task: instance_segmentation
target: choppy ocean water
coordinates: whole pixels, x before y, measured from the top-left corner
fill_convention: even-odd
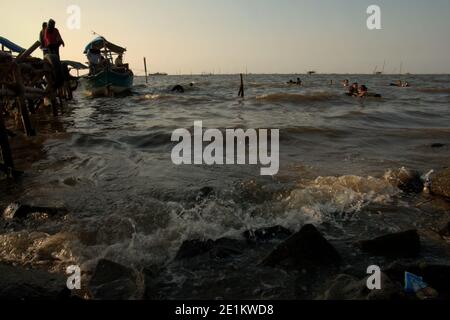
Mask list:
[[[216,265],[193,275],[187,266],[171,265],[172,260],[183,241],[193,239],[241,238],[242,231],[254,228],[281,225],[296,232],[305,223],[313,223],[330,239],[343,242],[367,238],[389,231],[431,227],[442,217],[443,208],[423,210],[415,206],[424,199],[404,195],[383,178],[391,170],[407,167],[424,173],[448,166],[450,157],[450,76],[442,75],[401,76],[413,85],[409,88],[389,87],[396,79],[391,76],[353,75],[320,75],[302,77],[304,87],[288,85],[287,81],[296,79],[297,75],[249,75],[245,77],[246,99],[237,98],[239,76],[175,76],[151,78],[148,86],[138,77],[132,95],[126,97],[94,99],[85,96],[81,89],[76,94],[76,102],[67,107],[57,124],[41,118],[40,128],[51,136],[38,144],[39,154],[20,183],[1,183],[1,209],[13,201],[21,201],[35,205],[66,207],[71,213],[63,219],[29,223],[19,227],[3,226],[0,230],[0,260],[60,270],[66,265],[76,263],[89,270],[101,256],[137,268],[157,265],[167,267],[161,290],[169,297],[222,297],[225,289],[247,281],[253,291],[241,295],[247,298],[268,298],[291,297],[289,273],[278,278],[254,265],[237,275],[233,270],[261,258],[267,251],[252,249],[244,256],[224,265]],[[202,121],[205,128],[280,129],[280,173],[274,177],[260,177],[260,166],[174,166],[171,160],[171,133],[177,128],[193,128],[194,121]],[[371,92],[382,94],[383,98],[354,99],[344,95],[345,89],[338,82],[346,78],[367,85]],[[210,283],[220,275],[229,279],[228,284],[211,289]],[[173,93],[170,88],[181,83],[186,89],[186,93]],[[196,289],[186,285],[188,278],[199,284]],[[440,256],[430,252],[428,257],[439,260]],[[443,144],[433,149],[433,144]]]

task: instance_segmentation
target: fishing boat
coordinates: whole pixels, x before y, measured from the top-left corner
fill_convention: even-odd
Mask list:
[[[91,96],[112,96],[125,93],[130,91],[133,85],[134,76],[133,72],[129,68],[128,64],[119,63],[113,59],[123,55],[126,51],[126,49],[108,41],[103,37],[98,37],[86,46],[84,53],[88,56],[90,73],[86,78],[86,89]]]
[[[6,52],[12,54],[20,54],[24,52],[26,50],[25,49],[9,40],[5,38],[0,36],[0,45],[1,51]]]

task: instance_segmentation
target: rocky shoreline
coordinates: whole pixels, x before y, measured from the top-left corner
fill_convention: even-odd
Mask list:
[[[292,286],[292,293],[285,299],[352,300],[418,300],[424,297],[404,293],[404,272],[409,272],[421,277],[438,293],[437,299],[450,299],[450,217],[447,212],[446,222],[434,231],[419,229],[404,230],[380,235],[371,239],[347,240],[327,239],[319,228],[307,223],[297,233],[280,226],[244,231],[239,239],[224,238],[220,239],[200,239],[184,241],[173,260],[162,266],[152,266],[133,268],[105,259],[100,259],[94,269],[83,273],[83,290],[71,292],[66,287],[67,276],[38,269],[31,269],[0,262],[0,299],[17,300],[37,300],[82,298],[100,300],[168,299],[167,292],[179,286],[170,281],[173,270],[181,270],[186,273],[201,276],[203,270],[217,270],[217,277],[203,280],[203,290],[186,280],[182,285],[186,292],[193,292],[192,296],[175,296],[175,298],[243,299],[259,296],[263,299],[269,297],[276,287],[249,292],[252,283],[246,283],[246,274],[257,273],[268,279],[282,278]],[[45,214],[47,219],[68,214],[63,208],[49,208],[12,204],[3,213],[3,225],[12,224],[38,214]],[[390,182],[407,194],[421,193],[427,186],[417,172],[402,169],[390,175]],[[450,169],[445,169],[432,176],[429,197],[450,199]],[[382,271],[382,289],[372,291],[367,288],[367,268],[371,265],[378,265]],[[436,262],[432,255],[442,256],[447,263]],[[236,257],[248,257],[237,262]],[[223,295],[216,296],[223,289]]]

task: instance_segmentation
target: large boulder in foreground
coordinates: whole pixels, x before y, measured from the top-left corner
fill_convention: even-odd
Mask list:
[[[39,270],[28,270],[23,268],[0,264],[0,300],[11,300],[15,301],[20,300],[62,300],[69,299],[71,294],[66,285],[67,280],[64,276],[56,274],[51,274],[45,271]]]
[[[89,284],[89,288],[95,300],[135,300],[141,298],[137,283],[137,275],[135,271],[131,269],[111,261],[102,258],[98,263]]]
[[[421,247],[420,237],[416,229],[404,232],[390,234],[373,239],[359,242],[358,244],[363,251],[378,256],[393,257],[397,258],[404,257],[415,257],[419,255]]]
[[[354,300],[398,300],[405,299],[402,287],[399,283],[392,281],[386,274],[382,273],[381,276],[381,290],[372,290],[368,289],[367,282],[368,278],[361,280],[358,279],[349,275],[344,274],[338,275],[335,279],[331,281],[329,289],[324,294],[317,299],[322,300],[333,300],[331,301]]]
[[[433,194],[448,198],[450,198],[450,168],[438,172],[432,176],[432,180],[431,191]]]
[[[313,225],[306,225],[297,233],[279,245],[262,263],[262,265],[271,267],[280,266],[300,268],[318,267],[325,266],[338,266],[341,261],[341,257],[337,251],[322,235]]]

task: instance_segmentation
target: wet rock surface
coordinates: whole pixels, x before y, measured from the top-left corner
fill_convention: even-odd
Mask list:
[[[20,267],[16,267],[0,263],[0,300],[62,300],[69,299],[72,293],[67,289],[66,284],[67,279],[63,276],[56,274],[51,274],[45,271],[35,269],[31,270]]]
[[[364,251],[377,256],[396,257],[415,257],[419,255],[421,247],[420,237],[416,229],[408,231],[392,234],[385,235],[371,240],[360,241],[357,245]]]
[[[444,197],[450,199],[450,169],[446,169],[438,172],[432,177],[432,183],[431,190],[433,194]]]
[[[276,227],[271,227],[245,231],[242,235],[250,242],[267,242],[275,240],[284,240],[290,237],[293,233],[289,230],[281,226],[274,226]]]
[[[401,300],[406,298],[401,285],[391,280],[386,274],[382,273],[381,276],[381,290],[370,290],[367,285],[367,278],[363,279],[362,280],[350,275],[344,274],[339,275],[330,282],[328,290],[322,295],[317,298],[321,300]]]
[[[185,241],[180,248],[176,256],[175,260],[185,260],[194,258],[203,255],[208,254],[212,258],[225,259],[233,256],[242,254],[242,251],[245,249],[246,245],[243,241],[232,239],[223,238],[215,241],[211,240],[193,240]]]
[[[443,226],[439,231],[439,233],[442,237],[447,238],[449,238],[450,236],[450,222],[449,222]]]
[[[306,225],[297,233],[282,243],[263,260],[262,265],[271,267],[280,266],[299,268],[304,268],[322,266],[338,266],[341,261],[341,257],[337,251],[322,235],[313,225]]]
[[[126,300],[141,299],[137,284],[137,275],[135,271],[129,268],[108,260],[102,259],[98,263],[89,284],[89,288],[95,300]]]
[[[393,185],[397,187],[401,190],[406,193],[421,193],[424,189],[424,183],[421,178],[421,174],[417,171],[405,168],[402,168],[398,170],[392,171],[384,178],[388,181]]]
[[[33,215],[45,215],[50,217],[63,215],[68,213],[67,209],[61,208],[55,208],[32,206],[16,202],[10,204],[4,211],[2,215],[3,219],[8,221],[18,219],[26,219]]]

